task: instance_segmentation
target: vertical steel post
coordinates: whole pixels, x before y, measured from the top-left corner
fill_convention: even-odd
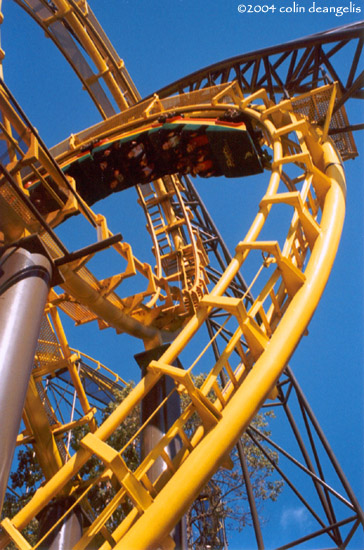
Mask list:
[[[33,364],[34,356],[47,297],[52,277],[52,264],[43,250],[39,241],[39,246],[34,247],[35,239],[28,241],[32,245],[27,248],[15,246],[4,250],[0,257],[0,415],[2,422],[0,445],[0,510],[2,506],[13,457],[27,389]]]
[[[287,365],[286,370],[295,390],[302,412],[306,412],[323,447],[340,481],[356,511],[361,524],[364,526],[364,514],[360,504],[349,483],[327,439],[303,392],[290,367]]]
[[[152,450],[180,415],[180,397],[175,391],[149,422],[142,433],[141,452],[143,459]],[[169,376],[163,376],[142,401],[141,408],[141,420],[142,424],[147,421],[150,416],[166,397],[170,394],[174,387],[174,382]],[[135,355],[135,358],[142,372],[142,376],[145,376],[148,364],[153,360],[157,360],[163,355],[169,344],[165,344]],[[175,542],[177,550],[187,550],[187,539],[185,518],[183,518],[176,526],[171,534]],[[148,472],[151,481],[154,482],[165,469],[165,465],[162,459],[158,458]],[[178,443],[175,438],[168,448],[168,453],[172,459],[177,453],[179,449]],[[183,368],[179,361],[177,359],[172,365]]]
[[[76,505],[71,514],[67,515],[39,545],[39,550],[69,550],[73,548],[82,536],[82,515],[80,507]],[[74,502],[74,497],[61,497],[50,503],[47,506],[41,513],[39,519],[39,535],[38,539],[41,540],[46,533],[60,520]]]

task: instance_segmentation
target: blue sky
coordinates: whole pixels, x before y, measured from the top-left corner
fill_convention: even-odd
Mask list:
[[[364,7],[363,2],[357,2],[363,13],[348,14],[338,17],[332,14],[308,13],[313,1],[303,0],[295,4],[305,7],[305,13],[242,14],[236,9],[241,0],[93,0],[90,5],[126,66],[142,96],[147,95],[180,77],[220,60],[363,19]],[[363,224],[362,220],[363,190],[363,133],[357,133],[355,137],[360,155],[355,161],[349,161],[345,164],[348,187],[347,215],[342,239],[334,269],[318,309],[309,327],[309,335],[302,340],[290,363],[357,497],[363,503],[363,307]],[[24,17],[22,11],[10,0],[3,1],[5,20],[1,30],[1,46],[5,51],[4,73],[5,81],[49,147],[67,137],[99,121],[99,115],[62,57],[29,17]],[[214,183],[210,186],[202,185],[198,188],[231,251],[242,236],[245,224],[235,206],[235,195],[242,192],[235,183],[225,187]],[[70,328],[68,334],[72,345],[99,359],[126,378],[137,378],[138,371],[115,353],[114,336],[109,330],[99,333],[96,324],[74,330]],[[110,216],[112,231],[122,231],[126,240],[133,244],[134,232],[142,241],[144,222],[140,212],[136,212],[135,196],[130,189],[117,204],[105,200],[97,210]],[[265,515],[272,520],[267,526],[267,547],[279,544],[281,534],[290,528],[294,517],[304,530],[307,519],[303,510],[284,494],[279,504],[268,508]],[[82,234],[65,234],[70,250],[84,245]],[[249,548],[250,541],[241,535],[230,538],[230,548]],[[123,339],[124,355],[141,351],[141,344]],[[355,104],[350,110],[352,123],[361,122],[363,107]],[[319,1],[316,5],[350,5],[347,1]],[[272,5],[278,7],[294,5],[290,0],[275,0]],[[245,219],[252,220],[255,213],[247,208]],[[359,536],[355,548],[363,547],[364,543]],[[258,193],[247,186],[245,193]]]

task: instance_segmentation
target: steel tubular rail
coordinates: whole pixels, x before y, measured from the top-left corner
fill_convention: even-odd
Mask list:
[[[87,302],[87,305],[94,308],[94,312],[105,320],[109,319],[110,325],[120,331],[124,331],[139,338],[150,339],[154,337],[158,334],[157,330],[146,326],[127,315],[107,299],[103,297],[76,273],[71,270],[67,265],[60,268],[65,280],[64,289],[69,291],[71,295],[82,303]],[[23,124],[27,124],[26,129],[28,127],[33,133],[41,146],[40,162],[54,172],[69,188],[73,192],[64,175],[33,128],[11,95],[5,84],[1,80],[1,85],[10,99],[14,103],[17,110],[24,119],[24,123],[14,115],[14,124],[16,128],[20,130],[18,134],[22,135]],[[10,102],[4,98],[2,105],[10,108]],[[68,253],[60,242],[60,250],[64,253]],[[86,212],[88,219],[93,223],[93,221]],[[48,231],[52,236],[53,234],[49,229]],[[6,175],[6,170],[2,170]],[[58,245],[58,238],[56,242]]]
[[[345,182],[338,155],[329,141],[321,145],[315,143],[311,153],[315,167],[324,159],[320,167],[330,181],[330,186],[325,195],[319,234],[316,239],[305,272],[305,282],[293,297],[278,326],[267,344],[266,348],[235,394],[221,412],[221,419],[202,439],[145,511],[116,545],[117,549],[150,549],[159,547],[233,447],[278,380],[313,315],[329,276],[340,238],[345,209]],[[102,297],[66,266],[62,268],[70,293],[81,301],[89,302],[100,317],[107,320],[109,324],[146,340],[156,336],[158,332],[128,317]],[[21,529],[54,497],[62,490],[93,453],[82,447],[54,476],[12,520],[15,528]],[[161,377],[161,373],[150,370],[143,380],[94,434],[101,442],[106,440]],[[170,366],[208,318],[213,308],[209,305],[200,307],[159,361]],[[310,47],[324,42],[345,41],[362,34],[364,23],[317,35],[278,47],[272,53],[284,53],[300,47]],[[210,298],[222,296],[236,278],[247,255],[246,249],[239,244],[236,254],[210,294]],[[267,206],[258,213],[244,242],[254,242],[265,224],[270,207]],[[282,165],[273,165],[273,172],[265,197],[272,198],[277,192],[281,179]],[[282,145],[280,140],[275,138],[273,125],[266,119],[265,124],[271,131],[275,159],[282,158]],[[221,63],[206,69],[208,76],[221,70]],[[354,87],[354,75],[358,64],[356,60],[356,66],[351,69],[348,84]],[[183,79],[168,87],[168,94],[176,86],[175,91],[181,91],[180,83],[188,80]],[[239,58],[233,58],[231,67],[237,67]],[[200,71],[196,73],[200,83],[204,73]],[[64,0],[56,0],[57,5],[65,5]],[[251,111],[251,116],[257,116],[256,112]],[[261,55],[270,53],[261,50]],[[165,87],[160,94],[167,93]],[[2,535],[0,543],[5,541]]]
[[[222,418],[204,438],[157,496],[152,504],[116,546],[118,550],[132,548],[137,550],[157,548],[197,496],[237,441],[265,400],[268,394],[279,378],[295,349],[315,310],[327,282],[339,243],[344,219],[346,190],[344,177],[338,157],[330,144],[324,144],[326,172],[331,181],[331,185],[326,195],[321,224],[321,232],[315,243],[305,274],[306,281],[294,297],[279,325],[273,335],[265,351],[257,361],[240,388],[222,412]],[[208,313],[200,311],[189,323],[185,329],[161,358],[162,362],[171,363],[178,354],[183,341],[189,340],[206,318]],[[241,253],[237,253],[227,270],[234,272],[242,260]]]
[[[321,196],[322,215],[320,225],[304,275],[304,282],[291,299],[285,312],[264,350],[232,398],[228,393],[228,403],[221,411],[221,419],[206,435],[203,431],[195,438],[196,446],[173,476],[130,530],[119,542],[116,532],[117,548],[151,549],[159,546],[227,455],[275,385],[306,328],[319,301],[329,275],[339,241],[345,213],[345,183],[340,160],[331,142],[320,143],[317,139],[313,139],[309,125],[305,123],[305,137],[311,160],[311,168],[306,167],[307,172],[321,172],[316,182],[316,193]],[[271,139],[274,156],[271,176],[263,203],[244,241],[238,244],[235,256],[216,285],[208,296],[209,300],[202,305],[158,361],[162,364],[171,365],[208,318],[213,308],[212,302],[222,296],[238,273],[248,254],[244,243],[254,243],[263,228],[275,197],[281,180],[284,158],[281,136],[286,130],[278,130],[269,118],[273,110],[266,111],[266,116],[258,111],[250,108],[245,111],[263,123]],[[92,454],[92,449],[81,448],[46,485],[39,489],[31,501],[13,520],[14,528],[21,529],[66,485]],[[161,372],[152,369],[115,411],[94,433],[95,438],[105,441],[160,378]],[[306,153],[292,156],[299,162]],[[302,129],[302,122],[297,127]]]
[[[220,268],[225,269],[226,265],[231,262],[232,256],[225,243],[218,229],[212,219],[196,189],[191,179],[185,175],[184,180],[186,189],[184,191],[187,202],[191,196],[195,198],[195,204],[190,206],[195,215],[194,226],[198,231],[206,232],[216,239],[216,246],[211,247],[214,253]],[[233,290],[236,295],[242,295],[247,288],[246,282],[239,271],[236,278],[236,284],[232,286]],[[253,302],[253,298],[249,292],[246,295],[247,302]],[[222,257],[218,248],[220,246],[223,257]]]
[[[55,0],[51,3],[41,0],[32,0],[31,5],[24,0],[14,0],[20,7],[38,23],[59,49],[82,82],[103,117],[107,118],[115,114],[114,102],[120,110],[124,110],[141,98],[126,69],[123,62],[112,47],[93,13],[85,1],[84,6],[85,12],[72,0]],[[88,55],[95,64],[98,73],[93,71],[84,53]],[[103,79],[111,95],[107,95],[100,84]]]
[[[149,327],[133,318],[111,303],[108,299],[103,297],[98,291],[94,289],[67,265],[60,267],[60,271],[65,280],[62,284],[62,288],[77,300],[86,305],[100,318],[106,321],[109,325],[117,330],[139,338],[147,340],[155,337],[160,334],[159,330],[153,327]]]

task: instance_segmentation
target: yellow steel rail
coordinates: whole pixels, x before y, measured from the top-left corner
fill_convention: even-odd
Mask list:
[[[46,36],[50,37],[74,70],[97,107],[103,118],[108,118],[118,110],[125,110],[141,98],[123,62],[115,51],[89,6],[86,0],[79,2],[70,2],[66,0],[56,0],[50,3],[42,0],[36,4],[27,0],[14,0],[41,26]]]
[[[46,479],[50,479],[63,464],[66,450],[60,438],[63,434],[80,425],[88,424],[90,431],[95,431],[97,424],[94,416],[95,410],[90,404],[79,373],[78,362],[84,361],[93,368],[95,373],[100,372],[108,382],[108,389],[112,391],[113,383],[125,386],[126,382],[118,375],[97,361],[82,353],[69,347],[57,309],[51,306],[49,314],[44,317],[35,357],[35,365],[32,371],[32,376],[27,393],[23,416],[25,429],[18,437],[18,444],[31,443]],[[80,408],[81,412],[78,419],[74,419],[68,424],[64,422],[62,416],[57,415],[48,398],[46,390],[48,376],[52,378],[65,370],[68,370],[74,393],[75,407]]]
[[[275,384],[305,331],[319,301],[329,275],[339,242],[345,211],[345,181],[340,158],[325,132],[312,126],[306,117],[296,112],[292,102],[286,101],[281,105],[272,105],[263,89],[252,96],[236,99],[235,107],[243,111],[262,129],[265,145],[271,147],[273,154],[270,179],[256,216],[247,234],[237,245],[235,255],[215,287],[201,298],[194,314],[159,360],[150,362],[145,377],[99,428],[82,439],[80,450],[63,465],[52,478],[37,491],[32,499],[14,518],[3,520],[2,548],[12,539],[20,549],[30,548],[21,531],[51,500],[65,490],[77,497],[76,502],[82,503],[91,487],[96,487],[101,478],[89,480],[86,488],[82,491],[76,476],[91,457],[99,459],[103,469],[102,478],[114,480],[115,494],[95,520],[84,532],[74,549],[86,548],[98,534],[104,537],[103,550],[112,548],[133,549],[173,548],[169,533],[219,466],[228,464],[228,454],[266,398],[274,395]],[[126,450],[143,431],[145,423],[122,449],[114,449],[107,443],[110,437],[165,373],[175,380],[175,391],[189,396],[191,403],[134,471],[128,467],[123,457]],[[184,371],[175,368],[172,363],[186,349],[194,348],[200,341],[200,328],[215,310],[224,310],[230,315],[226,321],[231,336],[215,364],[207,355],[211,340]],[[242,298],[227,297],[225,292],[241,268],[250,275],[249,291],[257,298],[248,307]],[[115,529],[108,529],[108,519],[127,501],[132,504],[132,509]],[[201,389],[194,386],[192,373],[206,365],[209,373]],[[163,473],[153,482],[147,474],[157,459],[162,460],[165,466]],[[181,443],[181,449],[172,460],[165,449],[177,437]],[[201,424],[193,434],[187,430],[187,421],[196,412]],[[217,378],[223,370],[228,380],[221,388],[217,383]],[[277,210],[281,219],[278,227],[271,222]],[[216,97],[213,108],[220,110],[221,97]],[[281,228],[285,219],[284,236]]]
[[[128,243],[116,243],[112,247],[127,263],[124,271],[99,282],[85,266],[93,255],[89,255],[59,268],[64,280],[61,286],[65,292],[61,295],[52,292],[51,302],[57,305],[79,324],[95,320],[120,332],[125,332],[146,341],[158,341],[164,337],[159,330],[174,331],[180,327],[207,291],[207,279],[205,270],[208,260],[200,239],[191,226],[191,211],[184,205],[180,192],[183,188],[182,183],[175,177],[168,176],[139,189],[140,200],[146,212],[149,230],[152,236],[157,266],[156,274],[150,265],[137,259]],[[73,183],[65,178],[60,168],[74,161],[81,150],[90,140],[109,139],[131,135],[156,120],[171,109],[195,116],[215,117],[242,100],[237,85],[222,85],[181,97],[170,98],[160,101],[156,97],[74,136],[53,149],[55,161],[40,141],[34,129],[23,120],[5,89],[0,96],[1,109],[8,128],[2,127],[2,136],[6,143],[12,160],[6,166],[20,190],[27,196],[27,190],[23,188],[24,181],[41,180],[44,186],[60,204],[59,209],[43,216],[50,227],[55,227],[71,214],[82,212],[96,227],[99,241],[112,236],[104,217],[94,214],[78,194]],[[3,176],[0,188],[0,229],[3,233],[5,245],[23,236],[37,231],[53,259],[62,258],[63,252]],[[147,288],[132,296],[121,298],[115,291],[123,281],[138,273],[147,280]],[[178,203],[182,214],[177,217],[172,206],[173,201]],[[16,141],[13,135],[25,136],[22,141]],[[181,285],[171,290],[171,284],[175,281]],[[67,202],[60,198],[60,193],[66,194]],[[50,176],[54,184],[53,188],[47,180]]]

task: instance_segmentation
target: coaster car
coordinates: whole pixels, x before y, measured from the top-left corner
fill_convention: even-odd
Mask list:
[[[77,191],[87,204],[91,205],[115,192],[140,184],[149,183],[158,178],[172,174],[187,174],[204,178],[223,176],[230,178],[247,176],[263,172],[265,157],[259,143],[259,134],[253,130],[250,122],[241,112],[234,115],[228,114],[218,119],[189,119],[176,116],[169,118],[162,118],[156,123],[125,137],[95,141],[83,146],[77,153],[62,169],[65,175],[74,179]],[[41,213],[47,213],[58,207],[57,202],[51,199],[40,182],[28,186],[30,197]],[[60,198],[64,198],[61,191],[54,189]],[[52,187],[52,182],[46,178],[48,184]]]

